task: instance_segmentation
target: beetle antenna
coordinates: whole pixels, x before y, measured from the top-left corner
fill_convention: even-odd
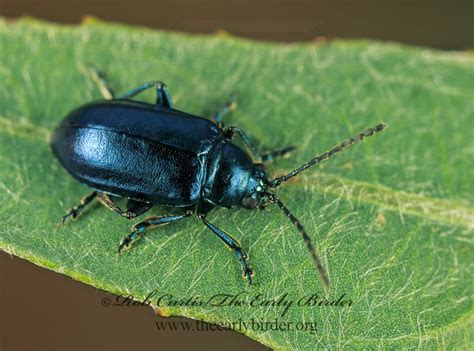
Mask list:
[[[314,158],[300,167],[292,171],[288,174],[274,179],[270,184],[271,187],[278,187],[282,183],[304,171],[309,168],[320,163],[325,160],[330,158],[337,153],[350,146],[361,141],[366,137],[372,136],[376,133],[381,131],[388,127],[388,124],[384,123],[381,123],[372,128],[369,128],[362,132],[345,140],[328,151]]]
[[[297,229],[301,235],[312,257],[314,263],[320,275],[324,285],[325,290],[329,292],[330,286],[329,279],[326,271],[318,255],[310,237],[309,237],[300,221],[296,218],[274,193],[266,193],[270,201],[274,202],[284,213],[290,220]]]

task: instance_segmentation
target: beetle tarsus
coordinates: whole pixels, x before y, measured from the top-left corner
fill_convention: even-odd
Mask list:
[[[120,254],[122,253],[124,249],[129,249],[131,246],[134,239],[132,237],[139,233],[133,232],[128,235],[128,236],[124,238],[119,246],[118,251],[119,255]]]
[[[123,251],[124,247],[128,247],[130,245],[130,241],[126,239],[123,239],[120,245],[119,246],[118,250],[118,254],[121,254]]]
[[[244,264],[243,275],[247,280],[249,285],[251,285],[253,284],[253,280],[254,272],[250,266],[248,264],[248,258],[246,255],[245,260],[243,263]]]
[[[95,191],[94,191],[89,194],[85,196],[80,200],[80,204],[70,209],[66,215],[62,217],[59,223],[59,225],[61,225],[65,224],[68,219],[70,218],[75,221],[86,207],[87,205],[91,203],[93,199],[97,196],[97,192]]]
[[[247,279],[248,283],[248,285],[252,285],[253,284],[253,280],[254,272],[250,267],[246,267],[243,271],[243,277]]]
[[[66,215],[62,217],[58,224],[60,225],[64,225],[69,218],[71,217],[72,220],[74,220],[78,217],[76,208],[72,208]]]

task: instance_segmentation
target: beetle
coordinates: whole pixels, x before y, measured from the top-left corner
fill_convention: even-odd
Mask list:
[[[105,98],[79,107],[69,113],[54,131],[51,141],[52,151],[64,168],[75,178],[94,190],[86,196],[62,218],[61,223],[77,218],[95,198],[109,209],[128,219],[133,219],[145,213],[155,205],[165,205],[178,208],[183,212],[179,214],[149,217],[133,226],[130,234],[121,241],[118,252],[130,247],[135,241],[143,237],[148,229],[178,221],[196,214],[198,219],[223,241],[236,255],[241,264],[244,278],[252,285],[254,273],[249,264],[248,256],[237,239],[208,221],[207,215],[215,207],[229,208],[240,206],[249,209],[263,209],[270,203],[276,204],[300,233],[318,271],[325,288],[329,288],[329,279],[309,236],[300,222],[272,190],[293,177],[355,143],[384,129],[387,124],[381,123],[346,140],[285,175],[271,179],[263,163],[293,151],[294,147],[287,147],[263,154],[258,152],[244,131],[236,127],[225,127],[222,118],[236,107],[235,96],[230,98],[213,117],[213,121],[174,108],[166,85],[160,81],[147,82],[121,95],[116,95],[108,84],[105,73],[93,68],[92,76]],[[155,104],[136,101],[131,98],[150,88],[156,89],[157,99]],[[116,198],[127,198],[127,207],[124,211],[116,202]],[[234,143],[234,136],[240,137],[248,152]]]

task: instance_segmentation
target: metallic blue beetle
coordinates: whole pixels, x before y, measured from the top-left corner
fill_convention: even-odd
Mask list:
[[[165,84],[158,81],[148,82],[120,96],[115,96],[112,89],[107,85],[104,74],[97,70],[93,70],[93,77],[100,86],[103,94],[108,100],[94,102],[80,107],[70,113],[55,130],[51,142],[53,152],[63,166],[74,178],[96,190],[84,198],[62,218],[62,224],[69,218],[75,219],[95,197],[107,207],[122,216],[131,219],[143,214],[154,205],[165,205],[182,208],[183,214],[150,217],[132,227],[132,232],[123,239],[119,247],[119,253],[145,234],[146,229],[180,220],[194,214],[231,249],[235,252],[243,268],[243,274],[251,285],[253,272],[248,263],[248,256],[237,240],[208,221],[205,216],[215,206],[230,208],[237,206],[248,208],[263,208],[270,202],[276,203],[296,227],[304,240],[323,281],[325,287],[329,288],[329,280],[310,238],[299,221],[270,189],[278,186],[283,182],[349,146],[385,128],[386,124],[380,124],[349,139],[284,176],[271,180],[262,162],[290,153],[294,147],[283,148],[266,154],[258,153],[245,133],[237,127],[225,128],[221,117],[235,107],[234,98],[230,99],[214,116],[215,122],[174,109]],[[136,94],[153,87],[157,90],[157,103],[152,104],[130,100]],[[235,135],[241,136],[252,157],[231,141]],[[127,211],[122,210],[113,197],[128,198]]]

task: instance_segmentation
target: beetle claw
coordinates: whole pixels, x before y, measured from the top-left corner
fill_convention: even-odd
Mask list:
[[[71,210],[71,211],[61,218],[61,219],[58,224],[59,225],[64,225],[69,218],[70,216],[72,220],[73,220],[77,219],[78,215],[77,211],[74,209]]]
[[[248,281],[248,284],[251,285],[253,284],[253,280],[254,272],[250,267],[246,267],[245,269],[244,267],[243,276],[245,280],[245,277]]]
[[[127,249],[130,248],[131,244],[131,242],[130,238],[126,237],[121,243],[119,246],[118,250],[118,254],[121,254],[123,251],[123,249]]]

